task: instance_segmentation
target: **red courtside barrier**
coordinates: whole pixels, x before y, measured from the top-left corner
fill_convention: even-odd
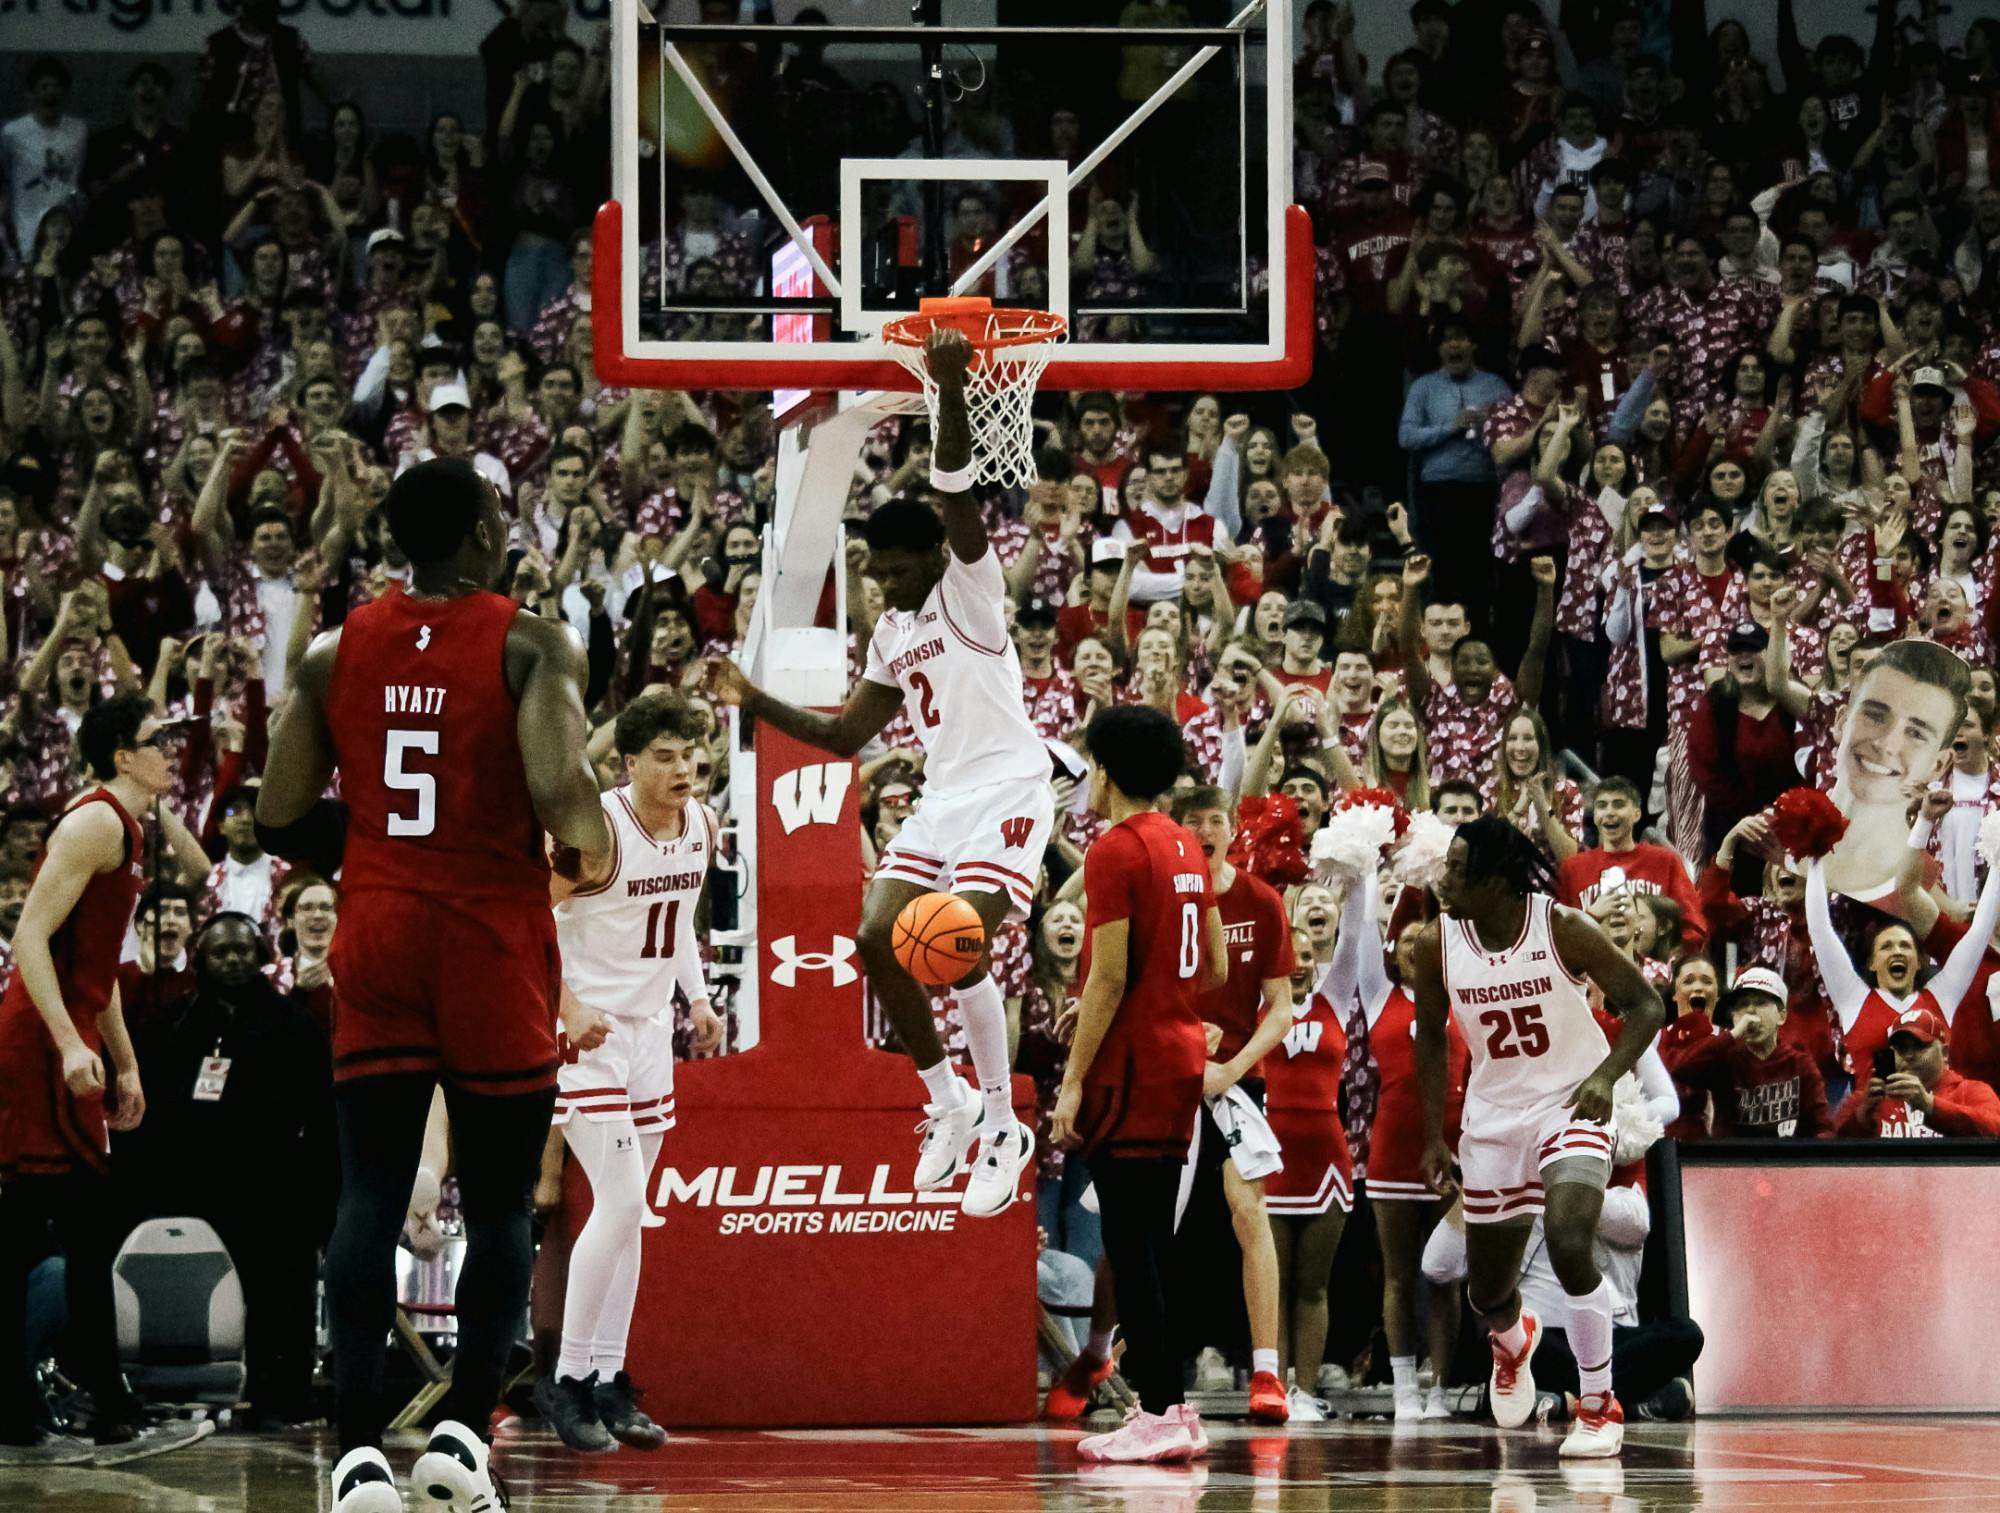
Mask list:
[[[666,1135],[651,1193],[666,1226],[649,1231],[627,1365],[653,1414],[666,1425],[725,1426],[1009,1423],[1031,1419],[1036,1409],[1035,1219],[1032,1201],[1019,1202],[998,1218],[969,1219],[957,1209],[963,1176],[944,1194],[911,1193],[923,1088],[906,1056],[867,1049],[862,1040],[863,984],[854,943],[863,891],[855,767],[762,725],[756,733],[761,1042],[750,1052],[676,1067],[677,1126]],[[1016,1107],[1032,1122],[1032,1084],[1015,1079]]]

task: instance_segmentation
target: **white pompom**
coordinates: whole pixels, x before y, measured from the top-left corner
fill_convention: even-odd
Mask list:
[[[1389,870],[1395,880],[1407,886],[1430,888],[1441,878],[1455,829],[1432,813],[1425,811],[1413,814],[1403,843],[1392,856]]]
[[[1975,847],[1978,856],[1982,863],[1989,868],[1993,867],[2000,856],[2000,807],[1988,812],[1982,821],[1976,838]]]
[[[1614,1138],[1613,1165],[1620,1166],[1642,1159],[1648,1150],[1664,1134],[1664,1127],[1651,1110],[1642,1084],[1637,1074],[1628,1072],[1614,1084],[1614,1103],[1612,1123]]]
[[[1395,816],[1391,810],[1375,804],[1361,804],[1334,810],[1326,816],[1311,846],[1311,859],[1322,882],[1331,882],[1335,876],[1370,877],[1379,863],[1381,848],[1395,839]]]

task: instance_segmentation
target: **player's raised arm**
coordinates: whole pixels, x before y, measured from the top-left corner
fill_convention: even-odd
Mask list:
[[[275,856],[307,863],[326,876],[337,871],[345,841],[345,805],[322,798],[334,771],[335,752],[326,717],[326,693],[340,642],[338,629],[318,635],[301,661],[283,709],[272,730],[264,776],[256,804],[255,820],[260,846]]]
[[[1587,977],[1602,989],[1606,1009],[1621,1019],[1621,1033],[1594,1074],[1573,1093],[1569,1103],[1582,1118],[1601,1123],[1610,1122],[1614,1084],[1626,1073],[1633,1070],[1665,1022],[1665,1010],[1658,992],[1640,973],[1635,963],[1614,946],[1601,928],[1586,915],[1561,905],[1551,909],[1551,938],[1562,963],[1573,976]]]
[[[712,658],[705,664],[701,685],[709,695],[814,746],[846,758],[854,755],[887,725],[905,700],[901,689],[864,678],[854,685],[841,709],[834,713],[803,709],[776,698],[759,688],[728,658]]]
[[[1441,926],[1435,920],[1423,927],[1416,940],[1414,955],[1414,988],[1415,1030],[1413,1062],[1423,1110],[1425,1145],[1422,1167],[1424,1177],[1440,1195],[1451,1196],[1452,1153],[1444,1134],[1447,1093],[1449,1000],[1443,983]]]
[[[508,633],[509,656],[521,655],[526,663],[519,696],[518,736],[527,783],[537,820],[560,844],[577,848],[587,858],[602,857],[611,850],[612,841],[594,770],[585,751],[588,729],[583,693],[588,669],[581,643],[563,623],[530,615],[516,615]]]
[[[964,391],[965,376],[974,352],[968,338],[954,327],[936,326],[925,343],[927,369],[938,390],[937,428],[932,459],[932,481],[944,497],[944,519],[951,551],[964,564],[979,562],[989,549],[986,527],[969,489],[973,479],[972,438]]]

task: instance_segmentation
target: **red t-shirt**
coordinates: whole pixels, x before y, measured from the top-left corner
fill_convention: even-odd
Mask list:
[[[1611,852],[1600,847],[1578,852],[1563,862],[1557,872],[1557,901],[1570,907],[1585,908],[1599,893],[1602,876],[1607,869],[1620,868],[1633,892],[1666,895],[1680,906],[1683,916],[1683,949],[1698,952],[1706,942],[1707,924],[1698,896],[1680,857],[1668,848],[1641,841],[1631,851]]]
[[[1712,576],[1695,573],[1696,579],[1713,606],[1720,608],[1735,577],[1732,571],[1726,569],[1722,573]]]
[[[1290,976],[1296,964],[1291,932],[1281,896],[1269,885],[1239,867],[1229,890],[1216,898],[1227,946],[1228,978],[1223,986],[1200,996],[1198,1008],[1203,1021],[1221,1026],[1224,1037],[1210,1059],[1224,1063],[1235,1056],[1255,1032],[1261,1016],[1263,982]]]
[[[1108,829],[1086,852],[1087,942],[1101,925],[1124,920],[1129,930],[1126,981],[1120,1004],[1086,1077],[1078,1125],[1086,1155],[1102,1149],[1115,1156],[1184,1157],[1200,1104],[1207,1045],[1198,1006],[1206,912],[1217,905],[1204,856],[1191,833],[1167,816],[1147,811]],[[1088,981],[1088,945],[1083,978]]]

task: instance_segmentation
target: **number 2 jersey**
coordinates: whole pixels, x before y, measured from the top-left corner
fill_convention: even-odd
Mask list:
[[[519,607],[511,598],[483,591],[452,599],[418,599],[394,590],[350,613],[343,625],[326,698],[326,716],[350,818],[342,875],[344,889],[419,892],[447,902],[506,900],[547,904],[547,868],[518,740],[518,702],[505,676],[505,642]]]
[[[1049,779],[1051,759],[1025,711],[1021,668],[1004,619],[1005,582],[997,553],[990,547],[977,562],[966,564],[948,549],[946,571],[918,612],[884,611],[870,640],[863,678],[903,691],[904,709],[926,752],[926,788],[957,795],[999,782]]]
[[[564,982],[577,1000],[611,1017],[648,1021],[669,1007],[677,982],[690,1002],[706,995],[694,925],[695,910],[715,851],[715,823],[703,804],[691,801],[684,807],[681,833],[667,841],[655,839],[640,822],[625,788],[602,795],[614,844],[611,876],[599,886],[575,891],[554,908]]]
[[[1446,913],[1440,920],[1445,984],[1451,1009],[1471,1052],[1464,1121],[1468,1132],[1479,1123],[1479,1108],[1536,1109],[1567,1098],[1605,1060],[1605,1038],[1590,1010],[1583,980],[1572,975],[1557,953],[1552,930],[1553,901],[1548,895],[1530,893],[1520,938],[1504,950],[1487,950],[1467,923]]]

